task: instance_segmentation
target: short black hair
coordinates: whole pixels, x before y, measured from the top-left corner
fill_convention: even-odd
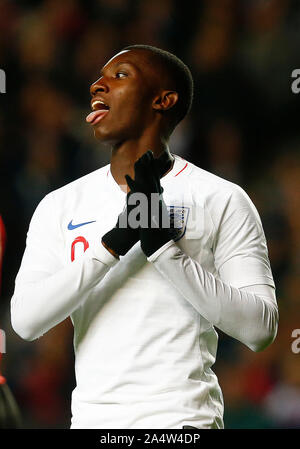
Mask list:
[[[194,84],[192,75],[190,70],[184,62],[172,53],[162,49],[148,45],[137,44],[124,47],[123,50],[142,50],[149,51],[165,72],[168,79],[174,83],[175,89],[178,94],[178,102],[174,105],[171,123],[173,130],[179,122],[187,115],[191,108],[194,94]]]

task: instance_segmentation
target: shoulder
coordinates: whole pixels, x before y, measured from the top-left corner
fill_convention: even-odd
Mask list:
[[[51,192],[49,195],[57,198],[70,195],[74,195],[74,194],[87,191],[93,188],[97,185],[97,186],[101,185],[104,181],[106,176],[107,176],[107,172],[109,168],[109,164],[103,167],[98,169],[71,182]]]
[[[177,160],[178,158],[182,161],[182,165],[187,164],[185,176],[194,191],[201,190],[206,197],[208,201],[214,198],[223,202],[229,199],[234,199],[244,201],[248,201],[249,197],[242,187],[234,183],[201,168],[187,160],[183,159],[178,156],[175,156]]]
[[[67,203],[81,201],[79,200],[86,197],[90,197],[91,193],[95,190],[101,191],[101,186],[104,184],[109,166],[109,164],[101,168],[96,170],[73,181],[53,191],[46,195],[42,201],[53,201],[57,204],[61,203],[63,204]]]
[[[39,203],[33,215],[32,219],[35,220],[35,217],[43,217],[45,214],[51,220],[51,215],[59,215],[61,211],[72,209],[82,202],[88,201],[94,196],[92,192],[96,191],[101,192],[101,186],[104,184],[109,166],[109,164],[105,166],[79,178],[47,194]]]
[[[208,171],[203,169],[188,161],[186,161],[188,164],[185,175],[185,182],[187,182],[194,197],[199,199],[199,200],[209,212],[214,222],[219,222],[221,218],[236,211],[254,214],[257,219],[259,219],[258,213],[256,208],[249,196],[243,188],[237,184],[220,177]]]

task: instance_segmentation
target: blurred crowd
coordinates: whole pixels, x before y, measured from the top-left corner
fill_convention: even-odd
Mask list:
[[[225,406],[225,428],[300,428],[300,355],[292,351],[292,330],[300,328],[299,292],[300,216],[299,186],[300,170],[300,131],[298,127],[300,97],[291,92],[291,72],[300,66],[300,3],[296,0],[63,0],[0,0],[0,67],[7,75],[7,93],[0,95],[0,209],[7,231],[7,241],[0,306],[0,326],[7,334],[7,352],[3,358],[3,372],[21,407],[24,428],[64,428],[70,425],[70,395],[74,387],[72,329],[69,318],[33,343],[23,341],[11,330],[9,304],[24,248],[29,221],[38,202],[49,192],[109,162],[109,152],[96,141],[84,118],[89,111],[89,86],[96,79],[103,64],[126,45],[138,43],[154,45],[175,53],[191,68],[195,82],[195,97],[192,112],[177,128],[171,139],[170,150],[201,167],[242,186],[252,199],[261,216],[267,239],[280,313],[278,336],[268,349],[260,353],[254,353],[240,343],[219,332],[219,346],[215,370],[223,390]]]

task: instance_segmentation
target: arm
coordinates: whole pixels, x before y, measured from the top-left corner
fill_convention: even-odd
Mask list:
[[[211,241],[211,247],[214,257],[217,277],[203,268],[200,264],[182,252],[174,243],[170,242],[150,257],[155,266],[206,319],[226,333],[242,342],[254,351],[262,350],[270,344],[276,336],[278,321],[278,310],[275,295],[275,288],[268,257],[266,241],[260,219],[255,207],[244,191],[236,185],[229,195],[222,192],[214,195],[209,199],[207,205],[214,227],[213,237]]]
[[[243,190],[232,184],[230,188],[223,186],[213,191],[206,204],[214,227],[213,237],[210,242],[214,257],[217,276],[204,269],[201,264],[187,255],[173,242],[174,234],[171,223],[167,228],[163,226],[157,211],[151,209],[151,219],[160,225],[155,229],[152,225],[140,229],[141,247],[148,259],[167,281],[171,283],[195,308],[205,319],[229,335],[239,340],[256,352],[262,350],[274,340],[277,331],[278,313],[274,289],[274,284],[268,258],[265,238],[259,216],[252,202]],[[148,151],[135,165],[135,181],[126,175],[126,179],[131,191],[147,193],[149,202],[150,194],[154,192],[160,195],[159,203],[161,212],[166,214],[166,207],[163,200],[159,178],[153,168],[153,155]]]
[[[67,265],[63,265],[61,258],[62,240],[58,222],[55,221],[55,209],[52,196],[48,195],[41,201],[32,218],[27,236],[26,248],[16,280],[14,294],[11,301],[11,318],[12,326],[16,333],[26,340],[34,340],[65,319],[87,299],[91,288],[98,284],[113,265],[117,263],[117,259],[104,248],[99,239],[99,246],[96,250],[88,249],[82,257]]]
[[[168,243],[149,258],[153,265],[193,306],[204,318],[227,334],[237,339],[254,351],[261,351],[274,340],[277,331],[278,313],[274,287],[266,285],[254,285],[241,288],[234,287],[215,277],[209,272],[202,268],[200,264],[182,252],[174,242]]]

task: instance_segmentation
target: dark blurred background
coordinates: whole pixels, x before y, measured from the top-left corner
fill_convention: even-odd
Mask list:
[[[0,304],[0,327],[6,331],[7,351],[3,358],[3,372],[20,405],[25,428],[64,428],[70,426],[70,395],[74,386],[72,332],[70,320],[64,322],[33,343],[23,341],[11,330],[9,306],[15,279],[24,249],[29,222],[37,203],[49,192],[109,162],[109,153],[94,138],[84,118],[89,111],[89,85],[98,78],[101,66],[125,45],[140,43],[154,45],[175,53],[191,68],[195,82],[195,98],[192,112],[177,128],[170,142],[171,151],[216,174],[240,185],[247,191],[261,215],[267,239],[280,313],[280,323],[277,339],[268,349],[260,353],[254,353],[240,343],[220,333],[220,341],[215,369],[223,390],[225,405],[225,427],[230,428],[300,428],[300,355],[292,351],[292,330],[300,328],[299,289],[300,215],[299,187],[300,171],[300,131],[299,127],[300,97],[291,91],[291,72],[300,66],[300,1],[284,0],[90,0],[0,0],[0,66],[7,74],[7,93],[0,96],[0,212],[6,225],[8,238],[4,264],[2,294]]]

